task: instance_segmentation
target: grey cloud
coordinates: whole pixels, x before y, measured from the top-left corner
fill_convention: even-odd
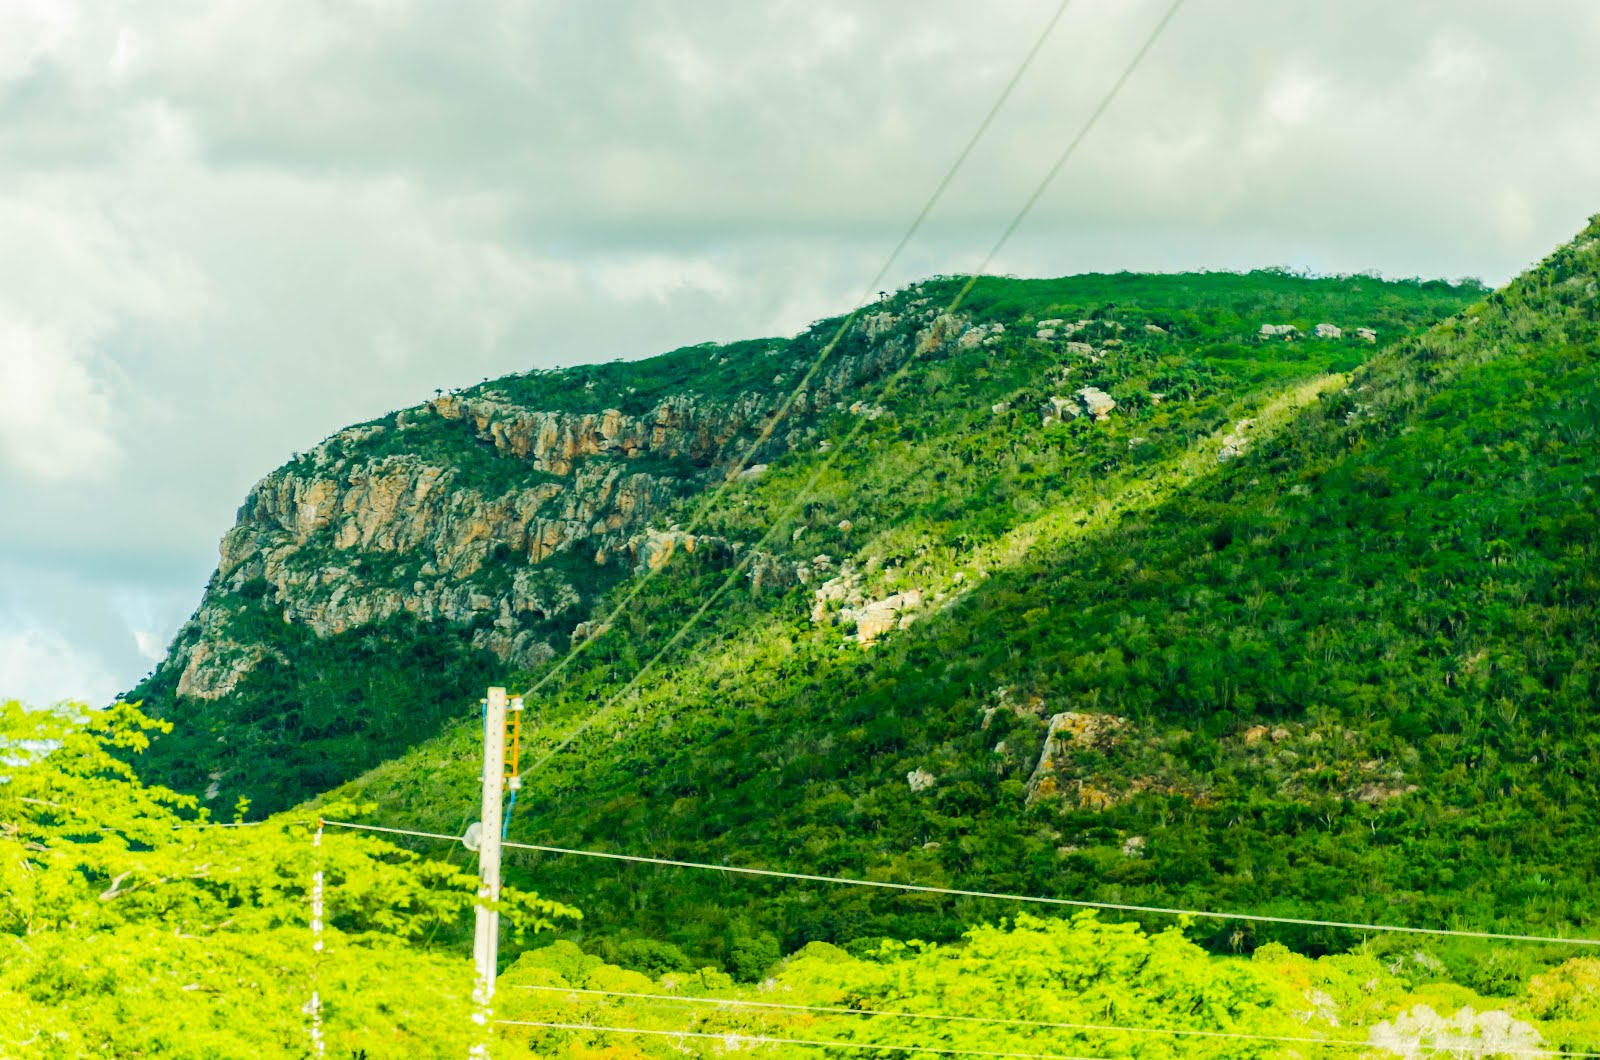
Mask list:
[[[62,667],[61,643],[106,673],[135,673],[134,624],[178,621],[245,489],[270,467],[336,429],[451,386],[526,367],[648,354],[697,340],[788,332],[846,306],[870,277],[1053,10],[1054,0],[1000,4],[604,0],[590,4],[386,0],[220,5],[192,0],[139,8],[106,0],[0,6],[0,245],[16,249],[0,259],[0,621],[12,669]],[[1262,0],[1193,0],[995,267],[1017,273],[1287,264],[1504,279],[1573,231],[1600,201],[1600,70],[1588,61],[1600,39],[1600,13],[1588,1],[1267,3]],[[890,281],[971,268],[1160,12],[1158,0],[1074,0],[1054,39]]]

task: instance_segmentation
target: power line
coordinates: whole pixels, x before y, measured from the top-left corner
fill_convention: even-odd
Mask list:
[[[1069,6],[1072,0],[1062,0],[1036,38],[1032,46],[961,151],[856,302],[856,307],[848,314],[796,384],[706,503],[700,506],[690,520],[685,532],[691,532],[714,511],[740,471],[744,469],[766,443],[837,347],[850,327],[943,196],[1018,85]],[[542,689],[603,635],[646,586],[657,571],[646,570],[600,624],[595,635],[571,648],[563,659],[544,673],[524,695],[530,696]]]
[[[745,1034],[736,1032],[721,1033],[614,1027],[583,1024],[496,1019],[496,1024],[583,1032],[633,1034],[715,1040],[734,1046],[749,1044],[781,1044],[828,1048],[837,1048],[999,1058],[1011,1058],[1015,1060],[1101,1060],[1096,1058],[1059,1054],[980,1050],[911,1045],[804,1039]]]
[[[978,266],[937,319],[926,345],[913,351],[884,384],[877,397],[882,400],[898,386],[921,355],[935,344],[931,334],[937,334],[939,320],[952,316],[1067,163],[1071,160],[1178,12],[1185,0],[1174,0],[1127,65],[1041,179]],[[609,716],[615,707],[640,684],[643,679],[680,642],[724,593],[740,580],[761,549],[769,543],[803,505],[839,455],[850,449],[869,421],[862,416],[830,455],[822,459],[811,476],[756,544],[746,550],[744,558],[731,569],[726,579],[626,684],[536,761],[529,772],[538,770],[601,719]],[[854,311],[834,337],[835,344],[855,317]],[[1001,103],[1014,85],[1015,78],[1002,95]],[[638,586],[624,601],[631,601],[637,594]],[[1028,61],[1037,53],[1037,44]]]
[[[1579,946],[1600,946],[1600,939],[1576,938],[1340,921],[1261,914],[1215,911],[1014,894],[783,871],[513,842],[504,842],[504,847],[633,863],[870,888],[1118,912],[1363,931]],[[327,820],[326,825],[457,842],[459,837],[421,831]]]
[[[922,1020],[1079,1031],[1220,1039],[1342,1047],[1374,1048],[1368,1040],[1171,1028],[1145,1027],[884,1010],[754,1001],[750,1000],[641,993],[543,985],[514,984],[519,989],[562,994],[600,996],[636,1000],[813,1013]],[[1475,1049],[1489,1055],[1529,1055],[1558,1058],[1600,1058],[1600,1053],[1517,1048]]]

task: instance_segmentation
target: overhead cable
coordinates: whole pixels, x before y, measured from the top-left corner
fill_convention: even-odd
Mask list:
[[[530,772],[536,771],[595,724],[612,713],[615,707],[640,685],[645,675],[679,644],[697,623],[731,587],[739,582],[754,559],[803,506],[838,456],[849,449],[871,420],[861,416],[843,438],[818,464],[813,473],[759,540],[747,550],[722,583],[637,672],[602,707],[587,716],[535,762]],[[1176,15],[1185,0],[1174,0],[1133,57],[1041,179],[982,260],[941,314],[941,319],[952,315],[1028,216],[1052,182],[1073,157]],[[883,400],[904,378],[931,342],[914,349],[881,388],[876,399]],[[833,340],[836,344],[854,317],[853,312]],[[1000,102],[1011,91],[1009,85]],[[631,601],[637,589],[625,599]]]
[[[698,507],[686,525],[685,532],[692,532],[714,511],[741,471],[746,468],[784,420],[841,341],[949,187],[1012,94],[1064,14],[1072,0],[1061,0],[1012,76],[920,210],[847,315],[782,402],[706,502]],[[572,647],[560,661],[547,671],[523,694],[528,697],[539,691],[602,637],[656,574],[657,567],[641,575],[597,627],[600,632]]]
[[[504,842],[504,847],[554,854],[763,877],[919,893],[1127,913],[1328,928],[1365,932],[1392,933],[1593,947],[1600,946],[1600,939],[1369,923],[1262,914],[1219,911],[1016,894],[784,871],[514,842]],[[457,842],[459,837],[428,832],[329,820],[326,825]]]
[[[594,1033],[632,1034],[721,1041],[731,1048],[754,1044],[798,1045],[820,1048],[836,1048],[998,1058],[1010,1058],[1014,1060],[1102,1060],[1097,1058],[1059,1054],[966,1049],[899,1044],[887,1044],[753,1035],[736,1032],[719,1033],[602,1026],[586,1024],[496,1019],[495,1024]]]

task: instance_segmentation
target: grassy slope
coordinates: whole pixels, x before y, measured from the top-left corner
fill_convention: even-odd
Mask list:
[[[1047,894],[1410,921],[1564,925],[1592,920],[1591,808],[1580,778],[1593,752],[1593,300],[1594,253],[1571,251],[1420,342],[1385,352],[1348,382],[1330,374],[1352,346],[1234,341],[1261,321],[1351,319],[1315,303],[1350,291],[1272,276],[1265,294],[1304,301],[1262,310],[1221,278],[1182,278],[1124,293],[1115,277],[1017,309],[1004,280],[978,287],[976,315],[1122,317],[1126,347],[1102,367],[1074,363],[1070,384],[1043,386],[1062,356],[1024,339],[915,371],[801,514],[803,552],[855,558],[876,595],[911,586],[948,593],[940,609],[867,652],[808,620],[809,596],[730,600],[642,692],[602,713],[580,741],[529,782],[512,832],[570,845]],[[758,930],[775,930],[785,943],[944,936],[1000,908],[921,897],[885,898],[574,862],[519,860],[513,868],[589,910],[588,931],[672,936],[709,958]],[[587,717],[719,583],[713,574],[655,582],[621,627],[543,700],[536,745]],[[383,817],[452,830],[473,798],[477,733],[466,725],[342,791],[380,801]],[[1028,803],[1025,787],[1052,711],[1117,713],[1133,726],[1115,747],[1068,755],[1062,794]],[[738,495],[713,521],[732,535],[760,533],[823,456],[802,453]],[[1123,405],[1111,422],[1038,427],[1038,401],[1086,382],[1108,389]],[[1257,419],[1251,456],[1219,465],[1220,439],[1242,416]],[[1347,946],[1342,934],[1287,933],[1310,949]],[[1490,961],[1472,972],[1486,989],[1515,973]],[[1272,934],[1213,932],[1213,944],[1247,946]],[[939,778],[931,790],[913,794],[905,775],[920,767]],[[1142,394],[1181,385],[1186,399],[1153,406]],[[1074,797],[1076,780],[1108,796],[1110,809]],[[1259,721],[1282,731],[1252,743],[1244,732]],[[1146,840],[1142,858],[1122,852],[1133,836]],[[1162,323],[1168,336],[1145,335],[1140,320]]]

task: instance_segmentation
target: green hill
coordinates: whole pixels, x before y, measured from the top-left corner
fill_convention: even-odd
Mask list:
[[[1560,930],[1594,926],[1595,568],[1596,234],[1596,226],[1503,291],[1266,273],[980,281],[955,318],[939,313],[958,281],[937,279],[899,293],[856,319],[801,401],[781,417],[782,399],[839,324],[826,320],[793,340],[692,348],[650,361],[504,379],[343,433],[258,485],[224,547],[224,562],[170,660],[138,694],[178,729],[154,744],[145,771],[178,786],[275,810],[350,779],[337,795],[377,801],[379,820],[454,833],[476,798],[476,690],[492,678],[528,687],[575,638],[587,648],[539,690],[529,743],[535,757],[585,728],[526,780],[511,835],[571,846],[1038,894],[1363,920]],[[513,858],[511,876],[583,909],[586,946],[653,936],[717,962],[769,932],[785,951],[816,940],[862,950],[883,936],[945,939],[1008,910],[979,902],[847,894],[566,860]],[[1280,938],[1310,953],[1354,944],[1341,932],[1209,929],[1197,937],[1222,950]],[[1510,960],[1476,961],[1460,977],[1491,992],[1524,972]],[[740,454],[766,468],[723,484]],[[1298,338],[1262,337],[1261,325],[1298,325]]]

